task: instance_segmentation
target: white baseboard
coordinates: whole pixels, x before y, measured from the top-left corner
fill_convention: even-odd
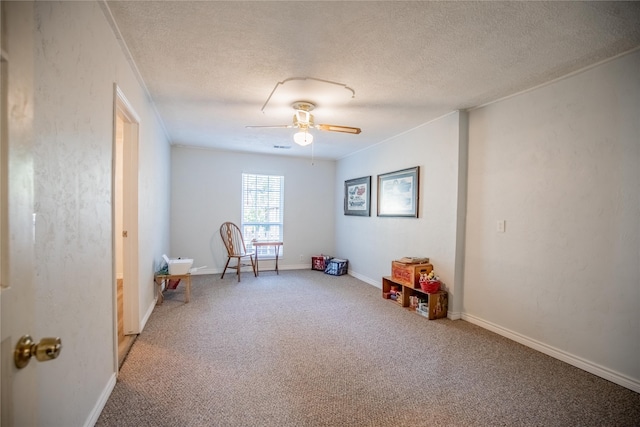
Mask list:
[[[210,268],[202,268],[192,273],[191,272],[192,276],[202,275],[215,274],[219,272],[218,269]]]
[[[462,319],[462,313],[458,312],[456,312],[448,311],[447,316],[448,319],[453,320],[458,320]]]
[[[84,424],[85,427],[91,427],[95,425],[114,388],[116,384],[116,373],[113,373],[109,379],[98,400],[96,404],[89,415],[89,416]]]
[[[376,287],[380,289],[382,289],[382,283],[381,279],[379,280],[375,280],[351,270],[350,271],[349,269],[348,274],[364,282]]]
[[[291,265],[279,266],[279,270],[311,270],[311,264],[298,264],[294,265]]]
[[[201,275],[222,274],[223,268],[202,268],[192,273],[192,276]],[[311,264],[299,264],[297,265],[279,265],[279,271],[292,270],[298,270],[311,269]],[[242,268],[242,273],[251,272],[250,266]],[[235,270],[231,269],[227,269],[227,274],[231,273],[235,274]],[[269,270],[263,270],[266,271],[272,271],[273,266],[269,266]]]
[[[477,317],[463,312],[462,319],[491,331],[562,361],[629,389],[640,394],[640,381],[624,375],[620,373],[543,343]]]
[[[156,296],[152,301],[145,314],[141,320],[140,325],[139,331],[142,332],[145,326],[155,307],[156,306],[158,297]]]
[[[640,381],[624,375],[620,373],[548,345],[515,332],[479,318],[462,312],[454,312],[448,311],[447,318],[451,320],[465,320],[531,348],[586,371],[636,392],[640,394]],[[376,287],[381,289],[381,282],[362,275],[352,271],[348,271],[350,275]]]

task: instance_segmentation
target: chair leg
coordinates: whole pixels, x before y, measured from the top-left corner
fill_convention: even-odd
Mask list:
[[[256,265],[255,265],[253,256],[250,256],[250,260],[251,260],[252,267],[254,274],[255,277],[257,277],[257,272]]]
[[[221,279],[223,279],[227,268],[229,264],[231,257],[228,257],[228,259],[226,263],[222,274]]]
[[[238,282],[240,282],[241,266],[241,259],[242,258],[238,257],[237,272],[237,276]]]

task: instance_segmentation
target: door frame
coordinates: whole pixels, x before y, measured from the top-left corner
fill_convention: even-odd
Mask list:
[[[128,335],[139,334],[141,330],[139,311],[139,257],[138,226],[138,172],[139,168],[138,159],[139,127],[140,119],[121,89],[114,82],[113,137],[112,192],[112,228],[115,232],[116,206],[115,200],[116,178],[116,161],[122,161],[123,186],[122,208],[123,210],[122,229],[127,231],[127,237],[123,239],[123,313],[124,333]],[[117,289],[116,254],[116,237],[114,231],[112,245],[113,256],[112,263],[112,268],[114,344],[114,371],[118,373]],[[116,153],[116,131],[118,114],[122,117],[124,123],[122,159],[118,159]]]

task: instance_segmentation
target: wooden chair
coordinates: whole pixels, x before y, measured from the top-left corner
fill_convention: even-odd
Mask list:
[[[226,248],[228,255],[228,259],[221,277],[223,279],[227,268],[237,269],[237,273],[238,283],[240,280],[241,267],[251,265],[254,274],[257,278],[256,266],[254,260],[255,252],[247,252],[242,234],[239,228],[232,222],[224,222],[220,228],[220,234]],[[229,264],[232,258],[237,258],[237,266],[230,266]],[[242,260],[248,258],[252,264],[243,263]]]

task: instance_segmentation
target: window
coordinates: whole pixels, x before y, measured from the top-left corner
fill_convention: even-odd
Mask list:
[[[251,242],[254,239],[258,241],[283,241],[283,176],[242,174],[242,219],[241,228],[248,251],[253,249]],[[276,248],[269,246],[258,247],[260,258],[274,256]],[[282,246],[279,246],[279,256],[282,256]]]

